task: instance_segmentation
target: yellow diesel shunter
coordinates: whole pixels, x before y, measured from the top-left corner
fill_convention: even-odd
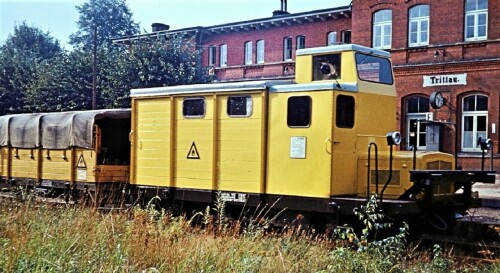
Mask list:
[[[386,211],[391,214],[416,214],[437,204],[445,204],[451,213],[458,207],[462,210],[469,206],[471,181],[490,181],[492,177],[483,173],[467,173],[452,171],[455,164],[453,155],[436,152],[392,151],[400,136],[396,133],[389,133],[396,125],[396,94],[389,52],[353,45],[341,45],[297,50],[295,81],[254,81],[163,87],[132,90],[131,173],[130,182],[140,196],[160,195],[163,199],[184,204],[205,204],[221,197],[228,205],[255,206],[260,203],[274,204],[276,209],[287,207],[292,219],[297,211],[312,216],[320,212],[322,221],[338,213],[351,214],[353,207],[365,202],[368,195],[375,192],[383,198]],[[464,194],[454,193],[462,187]]]
[[[0,173],[2,181],[7,185],[28,186],[68,190],[85,189],[95,191],[97,186],[120,182],[126,184],[129,176],[130,145],[128,139],[128,134],[130,130],[130,109],[103,110],[9,115],[0,117]]]

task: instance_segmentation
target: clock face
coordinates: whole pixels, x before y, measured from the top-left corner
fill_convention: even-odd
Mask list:
[[[444,98],[442,94],[443,93],[436,91],[438,92],[434,92],[431,94],[430,101],[432,108],[437,109],[441,108],[444,104]]]

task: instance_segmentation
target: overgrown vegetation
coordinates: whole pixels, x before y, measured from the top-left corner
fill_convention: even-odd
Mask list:
[[[356,212],[366,227],[359,237],[349,227],[336,230],[336,236],[320,235],[298,227],[275,233],[269,228],[274,216],[269,214],[269,206],[265,206],[253,213],[238,220],[231,220],[225,216],[225,204],[220,199],[211,207],[190,217],[174,216],[166,210],[153,210],[152,202],[145,208],[135,207],[126,211],[102,213],[93,208],[58,206],[37,203],[26,197],[23,203],[1,200],[0,209],[0,272],[500,272],[500,265],[484,266],[465,261],[458,261],[437,246],[429,253],[418,252],[413,248],[405,246],[405,225],[392,236],[381,236],[382,230],[389,227],[378,210],[375,198]]]
[[[130,89],[210,82],[214,77],[208,75],[200,60],[202,51],[195,46],[194,38],[174,35],[146,38],[146,32],[142,39],[125,44],[112,44],[113,39],[140,34],[138,24],[134,22],[131,11],[124,0],[87,0],[76,8],[79,14],[77,31],[70,36],[71,49],[64,49],[56,39],[36,26],[31,26],[24,22],[15,26],[5,42],[0,42],[0,115],[33,112],[44,112],[86,110],[93,108],[93,73],[95,72],[96,109],[130,107]]]

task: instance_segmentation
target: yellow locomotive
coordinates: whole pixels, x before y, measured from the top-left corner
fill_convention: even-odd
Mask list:
[[[18,148],[12,140],[2,143],[2,177],[4,181],[28,179],[38,185],[51,186],[57,181],[63,181],[68,189],[78,188],[82,185],[93,186],[102,182],[124,182],[128,188],[127,193],[134,198],[149,198],[157,195],[170,204],[205,205],[214,201],[216,194],[230,206],[237,208],[257,206],[262,203],[275,204],[276,209],[287,208],[291,219],[295,213],[301,213],[310,219],[328,219],[340,214],[351,214],[354,207],[362,204],[371,193],[378,193],[383,200],[383,207],[389,215],[417,215],[441,206],[448,216],[464,212],[471,204],[471,186],[473,182],[494,182],[494,173],[481,171],[467,172],[453,170],[455,164],[453,155],[437,152],[417,152],[393,150],[393,146],[398,143],[399,133],[391,132],[396,125],[396,94],[389,52],[351,44],[296,50],[296,81],[253,81],[135,89],[131,90],[132,105],[129,129],[124,123],[104,122],[93,127],[91,146],[81,147],[70,142],[62,146],[53,146],[58,152],[71,155],[65,166],[66,176],[52,176],[47,184],[48,175],[54,168],[41,157],[50,151],[41,144]],[[106,154],[110,145],[123,145],[122,149],[115,147],[113,151],[130,151],[130,176],[106,180],[98,179],[103,170],[114,168]],[[33,153],[34,148],[39,163],[17,163],[16,155]],[[93,169],[85,176],[77,171],[81,156],[94,160],[86,167]],[[130,142],[121,140],[128,129]],[[114,130],[105,128],[114,124]]]

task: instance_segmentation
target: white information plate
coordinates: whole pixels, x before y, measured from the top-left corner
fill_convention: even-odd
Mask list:
[[[87,169],[85,168],[77,168],[77,180],[82,181],[86,181],[87,179]]]
[[[301,137],[293,136],[292,138],[291,136],[290,147],[290,158],[306,159],[306,142],[307,138],[302,136]]]

